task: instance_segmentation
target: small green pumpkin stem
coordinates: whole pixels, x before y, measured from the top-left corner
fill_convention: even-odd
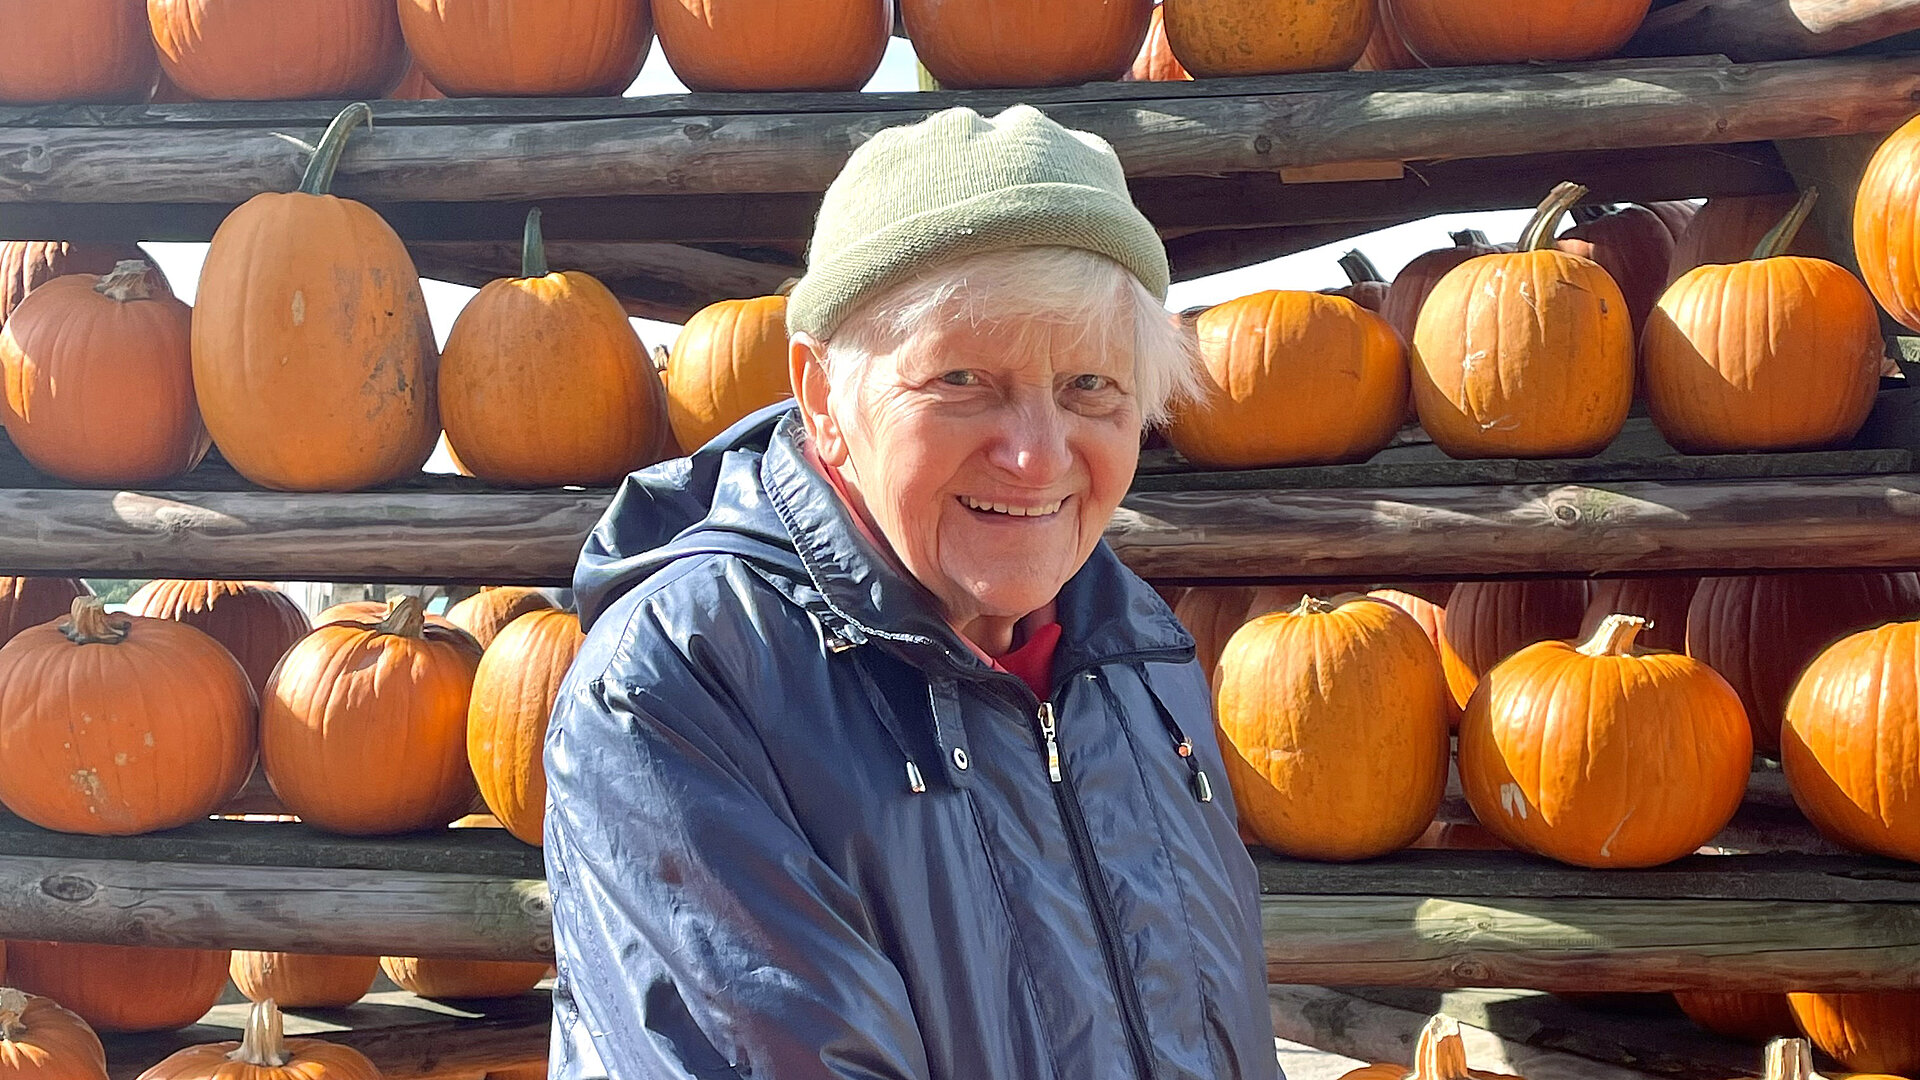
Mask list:
[[[546,277],[550,272],[541,225],[542,212],[537,206],[528,212],[523,235],[522,277],[528,279]]]
[[[282,1016],[275,1002],[270,998],[253,1005],[239,1046],[227,1055],[228,1060],[255,1068],[278,1069],[285,1067],[290,1060],[285,1047]]]
[[[1308,594],[1299,600],[1292,612],[1295,615],[1315,615],[1328,613],[1337,609],[1339,604],[1330,599],[1325,599]]]
[[[1620,614],[1607,615],[1593,634],[1577,647],[1577,651],[1584,655],[1592,657],[1624,657],[1632,654],[1636,637],[1651,625],[1651,621],[1643,617]]]
[[[75,645],[100,644],[118,644],[125,640],[132,625],[127,620],[114,621],[106,610],[104,601],[98,597],[89,595],[75,598],[71,607],[69,619],[61,624],[60,631]]]
[[[1551,246],[1555,237],[1555,229],[1561,216],[1569,211],[1587,195],[1589,189],[1576,183],[1562,181],[1540,205],[1522,233],[1518,250],[1525,252],[1545,250]]]
[[[324,195],[329,193],[343,152],[353,129],[363,123],[372,129],[373,115],[370,106],[362,101],[346,107],[330,124],[317,147],[297,191],[309,195]]]
[[[0,1041],[10,1042],[29,1032],[23,1021],[24,1014],[29,1004],[28,996],[20,990],[8,987],[0,989]]]
[[[387,615],[376,625],[376,630],[381,633],[418,639],[424,635],[425,617],[424,608],[417,597],[406,595],[392,602]]]
[[[1364,253],[1357,249],[1348,251],[1339,258],[1338,264],[1345,273],[1351,283],[1356,284],[1387,281],[1378,269]]]
[[[1449,237],[1455,246],[1462,247],[1473,247],[1490,248],[1494,246],[1489,238],[1483,231],[1476,229],[1467,229],[1450,233]]]
[[[1756,248],[1752,258],[1758,260],[1780,257],[1786,254],[1807,221],[1819,196],[1818,187],[1809,187],[1802,193],[1794,206],[1782,220],[1764,236]]]
[[[1767,1080],[1821,1080],[1813,1068],[1810,1046],[1807,1040],[1798,1038],[1776,1038],[1765,1047],[1763,1059],[1763,1077]]]
[[[149,275],[152,268],[147,262],[139,260],[124,260],[116,263],[115,267],[94,285],[94,292],[120,303],[151,299],[153,292]]]

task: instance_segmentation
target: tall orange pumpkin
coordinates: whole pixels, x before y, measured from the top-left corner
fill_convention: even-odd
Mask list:
[[[1747,259],[1785,216],[1792,212],[1799,197],[1795,192],[1763,195],[1719,197],[1704,202],[1676,238],[1676,247],[1666,276],[1671,283],[1696,267],[1713,264],[1733,264]],[[1788,254],[1822,258],[1828,253],[1818,230],[1801,230],[1788,244]]]
[[[1456,267],[1482,256],[1500,253],[1502,249],[1477,230],[1463,230],[1450,234],[1454,246],[1426,252],[1410,261],[1393,280],[1381,311],[1406,343],[1413,340],[1420,312],[1438,282]]]
[[[881,64],[892,27],[893,0],[735,0],[727,5],[698,0],[651,0],[652,19],[663,51],[676,76],[693,91],[857,91],[866,85]]]
[[[252,1002],[270,1001],[287,1008],[338,1008],[353,1004],[368,992],[379,972],[379,957],[348,956],[249,951],[234,951],[228,972],[236,988]]]
[[[1896,619],[1920,616],[1920,576],[1905,573],[1801,574],[1703,578],[1688,612],[1686,651],[1724,676],[1739,693],[1752,723],[1755,748],[1769,754],[1779,751],[1783,710],[1796,677],[1823,649],[1846,635]]]
[[[398,833],[445,826],[465,813],[477,791],[466,759],[465,728],[469,697],[480,650],[465,632],[426,624],[418,599],[403,596],[379,624],[337,623],[319,627],[288,652],[270,678],[260,718],[261,760],[273,790],[289,810],[313,826],[329,831],[359,835]]]
[[[484,961],[435,958],[383,957],[380,965],[388,978],[403,990],[425,998],[478,999],[513,997],[531,991],[546,974],[549,965],[539,962]]]
[[[499,632],[515,620],[528,613],[553,609],[553,603],[539,589],[517,586],[489,586],[453,605],[447,612],[447,621],[471,634],[483,648],[490,646]]]
[[[1674,234],[1656,211],[1642,205],[1628,204],[1610,207],[1578,207],[1574,213],[1576,224],[1561,235],[1556,244],[1557,249],[1594,261],[1604,269],[1620,288],[1631,314],[1634,334],[1638,337],[1667,283],[1667,272],[1676,244]]]
[[[157,63],[142,0],[0,0],[0,80],[0,104],[37,104],[67,102],[141,102],[147,98],[157,76]]]
[[[1530,0],[1386,0],[1410,50],[1430,67],[1598,59],[1617,53],[1639,27],[1651,5],[1651,0],[1590,0],[1576,9]]]
[[[1235,770],[1234,795],[1243,820],[1260,843],[1289,856],[1342,861],[1371,858],[1407,847],[1431,825],[1447,784],[1449,693],[1439,659],[1418,623],[1394,605],[1363,597],[1338,604],[1307,597],[1292,611],[1262,615],[1235,632],[1220,661],[1218,699],[1219,725],[1253,777]]]
[[[257,195],[226,217],[205,256],[192,330],[194,382],[203,417],[223,455],[243,476],[266,487],[300,491],[351,490],[415,474],[431,454],[439,435],[435,382],[438,354],[417,272],[399,237],[370,207],[326,194],[351,129],[373,116],[364,103],[344,110],[328,129],[297,193]]]
[[[1120,78],[1136,57],[1150,23],[1153,0],[1055,0],[1044,5],[1027,0],[976,0],[962,5],[945,0],[900,0],[901,17],[922,66],[946,89],[1016,88],[1067,85]]]
[[[1688,613],[1700,579],[1687,577],[1632,577],[1607,579],[1593,583],[1578,636],[1584,638],[1596,631],[1607,616],[1615,613],[1639,616],[1648,620],[1648,625],[1635,640],[1646,648],[1684,652]]]
[[[1885,310],[1908,329],[1920,329],[1920,275],[1915,268],[1920,259],[1915,240],[1920,220],[1920,117],[1907,122],[1884,141],[1869,162],[1857,189],[1852,226],[1855,252],[1867,287]]]
[[[743,300],[721,301],[700,310],[687,322],[677,338],[665,372],[667,412],[675,442],[688,453],[698,449],[747,415],[792,396],[786,324],[787,298],[779,295]]]
[[[562,683],[585,638],[576,615],[550,610],[527,613],[506,626],[494,639],[478,665],[468,716],[467,737],[468,759],[486,806],[515,837],[535,846],[541,845],[546,797],[543,750],[549,720]]]
[[[105,1051],[95,1031],[80,1017],[48,998],[31,995],[10,987],[0,989],[0,1076],[12,1080],[107,1080]]]
[[[1447,607],[1424,597],[1395,589],[1376,589],[1368,593],[1374,598],[1392,604],[1405,612],[1419,624],[1434,647],[1448,685],[1450,702],[1449,715],[1450,726],[1457,726],[1463,708],[1478,680],[1478,676],[1460,657],[1446,636]]]
[[[1542,641],[1571,639],[1579,634],[1588,596],[1583,582],[1567,579],[1539,579],[1518,581],[1484,581],[1464,583],[1456,587],[1447,602],[1446,641],[1475,680],[1467,688],[1467,695],[1480,677],[1521,648]]]
[[[176,621],[203,631],[227,648],[245,671],[257,694],[263,693],[271,671],[285,652],[312,628],[303,609],[276,586],[266,582],[197,580],[154,580],[139,589],[127,602],[128,614]]]
[[[1508,845],[1575,865],[1611,868],[1653,867],[1691,853],[1725,827],[1742,800],[1751,764],[1752,743],[1738,695],[1716,672],[1681,654],[1636,652],[1632,641],[1646,621],[1634,616],[1611,616],[1583,643],[1545,642],[1525,648],[1488,672],[1470,700],[1460,729],[1459,768],[1464,792],[1478,820]]]
[[[1177,406],[1165,436],[1187,459],[1203,467],[1236,468],[1363,462],[1386,447],[1401,424],[1407,392],[1407,365],[1402,344],[1385,319],[1344,298],[1308,292],[1269,291],[1215,306],[1199,317],[1196,330],[1208,381],[1202,400]],[[1286,423],[1272,422],[1284,413]]]
[[[1674,993],[1675,1001],[1694,1024],[1714,1034],[1760,1044],[1776,1037],[1797,1035],[1799,1031],[1785,993],[1753,993],[1694,991]]]
[[[650,47],[652,34],[648,0],[398,0],[399,20],[415,62],[428,80],[448,97],[501,96],[618,96],[634,82]]]
[[[1845,637],[1820,653],[1804,670],[1788,698],[1780,736],[1782,765],[1795,801],[1824,836],[1861,851],[1920,862],[1920,658],[1920,622],[1896,622]]]
[[[393,0],[146,0],[147,15],[166,78],[192,98],[209,101],[378,98],[397,83],[407,62]]]
[[[71,275],[45,284],[19,305],[0,331],[0,373],[5,393],[0,419],[15,446],[35,468],[73,484],[109,486],[154,484],[182,475],[199,463],[211,444],[195,400],[190,345],[192,310],[153,278],[146,262],[126,261],[105,276]]]
[[[1252,0],[1162,0],[1169,45],[1187,72],[1199,78],[1348,70],[1360,59],[1375,29],[1375,0],[1321,0],[1317,3],[1263,3]]]
[[[91,596],[74,600],[69,619],[27,628],[0,650],[0,756],[9,766],[0,770],[0,801],[16,814],[46,829],[98,835],[132,835],[177,827],[207,817],[239,790],[253,764],[255,697],[243,671],[222,646],[198,630],[165,620],[108,615],[101,601]]]
[[[1428,1021],[1419,1034],[1411,1067],[1394,1063],[1382,1063],[1364,1066],[1344,1074],[1340,1080],[1519,1080],[1519,1078],[1469,1068],[1459,1020],[1437,1014]]]
[[[1654,424],[1673,446],[1688,453],[1724,453],[1805,449],[1844,445],[1858,433],[1875,401],[1884,352],[1877,312],[1870,294],[1850,272],[1829,261],[1783,254],[1809,213],[1814,192],[1810,189],[1793,211],[1758,247],[1750,260],[1730,265],[1706,265],[1687,272],[1666,291],[1647,326],[1641,353],[1643,385]]]
[[[382,1080],[382,1072],[357,1049],[320,1039],[286,1039],[283,1034],[283,1020],[275,1001],[262,1001],[252,1006],[241,1041],[198,1045],[179,1050],[142,1073],[139,1080]]]
[[[76,274],[108,274],[121,262],[134,260],[151,261],[145,252],[135,244],[94,244],[34,241],[8,241],[0,244],[0,323],[4,323],[18,305],[35,289],[59,277]],[[165,276],[155,267],[149,276],[150,283],[166,284]]]
[[[1211,677],[1230,638],[1249,618],[1248,611],[1257,589],[1249,586],[1200,586],[1186,590],[1174,608],[1176,617],[1195,640],[1197,659],[1203,670]]]
[[[8,980],[21,990],[59,1002],[100,1032],[121,1033],[173,1030],[197,1022],[215,1005],[227,984],[228,952],[128,946],[14,940],[10,942]]]
[[[1620,289],[1598,263],[1551,248],[1552,226],[1586,191],[1578,185],[1562,183],[1542,205],[1525,232],[1518,252],[1483,256],[1456,267],[1439,282],[1421,309],[1413,340],[1413,395],[1422,426],[1441,450],[1456,458],[1589,456],[1605,448],[1624,424],[1633,394],[1634,358],[1631,317]]]
[[[82,580],[38,577],[0,577],[0,645],[4,645],[25,629],[67,616],[76,598],[93,595],[91,589]]]
[[[618,300],[599,280],[579,271],[549,272],[537,208],[527,216],[523,253],[523,277],[492,281],[468,302],[451,329],[439,366],[438,406],[450,448],[474,475],[492,482],[519,486],[606,485],[653,461],[658,386],[647,351]]]
[[[1152,15],[1147,36],[1130,70],[1123,77],[1123,81],[1191,81],[1192,75],[1186,71],[1170,48],[1166,34],[1164,3],[1156,2]]]
[[[1790,993],[1789,1004],[1802,1030],[1813,1043],[1850,1070],[1911,1076],[1920,1068],[1920,992],[1879,991],[1853,994],[1819,993]]]

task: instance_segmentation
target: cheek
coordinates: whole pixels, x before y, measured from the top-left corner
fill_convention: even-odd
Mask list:
[[[1131,484],[1138,464],[1139,448],[1138,436],[1130,426],[1103,426],[1083,442],[1082,456],[1088,470],[1091,499],[1110,512],[1125,496]]]

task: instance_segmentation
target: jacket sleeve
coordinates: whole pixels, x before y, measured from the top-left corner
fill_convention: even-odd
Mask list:
[[[816,855],[787,809],[779,780],[752,726],[719,678],[697,668],[641,616],[641,640],[624,642],[619,662],[597,678],[570,678],[555,708],[545,750],[550,795],[544,835],[558,959],[554,1076],[559,1080],[692,1080],[750,1076],[775,1080],[910,1080],[928,1077],[926,1054],[901,974],[881,950],[857,895]]]

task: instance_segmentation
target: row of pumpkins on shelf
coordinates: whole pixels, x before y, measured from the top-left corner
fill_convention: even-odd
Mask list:
[[[1458,1020],[1439,1014],[1428,1021],[1418,1035],[1411,1061],[1379,1063],[1360,1067],[1345,1074],[1340,1080],[1520,1080],[1524,1078],[1473,1067]],[[1804,998],[1808,1017],[1819,1017],[1809,1024],[1809,1037],[1849,1069],[1872,1069],[1848,1075],[1844,1080],[1902,1080],[1901,1076],[1889,1075],[1891,1069],[1856,1065],[1852,1062],[1872,1056],[1864,1053],[1851,1053],[1844,1057],[1834,1049],[1852,1047],[1847,1031],[1829,1025],[1827,1000],[1841,995],[1794,995],[1798,1011]],[[1809,1042],[1790,1026],[1783,1036],[1768,1042],[1763,1053],[1760,1074],[1762,1080],[1825,1080],[1815,1069]],[[1901,1059],[1914,1062],[1905,1071],[1920,1067],[1920,1054]]]
[[[257,764],[282,807],[318,829],[353,835],[391,834],[444,827],[468,814],[478,798],[509,832],[528,844],[540,844],[546,788],[541,756],[550,709],[584,636],[575,615],[555,609],[536,589],[490,588],[453,607],[446,618],[424,614],[417,598],[343,605],[321,613],[313,630],[301,609],[269,583],[160,580],[146,585],[129,603],[134,615],[113,615],[78,582],[56,579],[0,579],[0,628],[11,634],[0,651],[0,799],[9,811],[38,826],[71,833],[131,835],[173,828],[214,815],[234,800]]]
[[[1373,858],[1417,844],[1455,846],[1475,839],[1433,827],[1450,772],[1450,727],[1458,732],[1457,765],[1467,802],[1494,843],[1584,867],[1653,867],[1693,853],[1726,827],[1744,797],[1754,751],[1780,757],[1793,798],[1820,833],[1854,850],[1920,862],[1920,752],[1920,707],[1920,620],[1920,596],[1920,579],[1911,573],[1607,580],[1592,588],[1580,581],[1475,582],[1421,595],[1389,590],[1324,599],[1287,589],[1195,588],[1175,597],[1175,613],[1195,635],[1202,665],[1212,672],[1223,751],[1247,838],[1291,857],[1340,861]]]
[[[0,103],[343,99],[402,92],[414,97],[619,95],[638,75],[657,27],[664,55],[685,86],[704,91],[843,91],[863,88],[881,64],[893,23],[893,0],[577,0],[31,0],[0,1]],[[1540,18],[1529,0],[1163,0],[970,0],[900,0],[902,21],[920,62],[941,86],[959,89],[1067,85],[1126,76],[1166,79],[1336,70],[1589,59],[1613,55],[1640,26],[1651,0],[1600,0],[1576,17]]]

